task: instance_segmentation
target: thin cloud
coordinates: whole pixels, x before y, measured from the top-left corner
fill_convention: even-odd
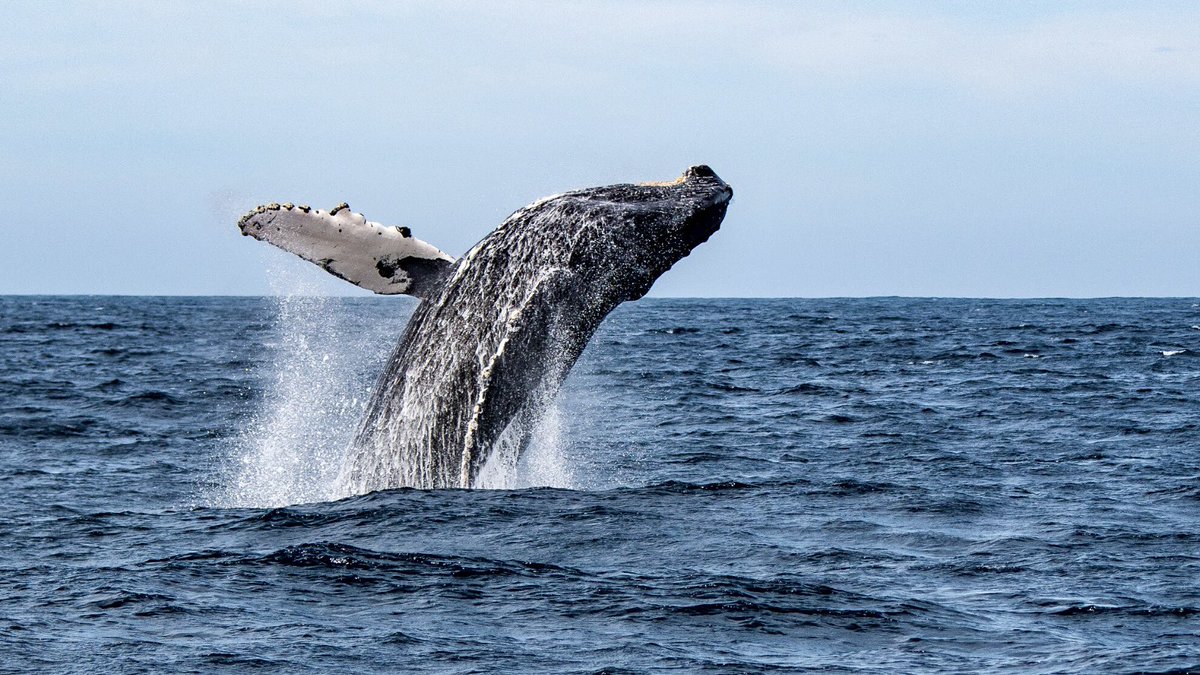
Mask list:
[[[802,79],[834,81],[847,85],[885,81],[945,86],[987,95],[1052,95],[1056,92],[1095,85],[1193,87],[1200,84],[1200,11],[1168,15],[1132,12],[1033,18],[1020,23],[991,23],[952,17],[902,17],[879,14],[853,15],[827,15],[817,18],[792,15],[790,22],[780,21],[760,41],[759,55],[767,62]]]

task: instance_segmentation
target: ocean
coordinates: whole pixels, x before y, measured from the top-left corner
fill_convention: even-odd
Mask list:
[[[648,299],[618,307],[592,340],[518,468],[487,474],[483,489],[337,494],[334,480],[373,383],[415,304],[394,298],[0,297],[0,487],[6,506],[0,519],[0,672],[572,673],[945,672],[1071,673],[1178,672],[1200,669],[1200,299],[993,300],[973,299]]]

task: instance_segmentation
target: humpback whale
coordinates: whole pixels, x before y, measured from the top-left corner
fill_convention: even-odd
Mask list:
[[[338,479],[348,494],[400,487],[432,488],[473,487],[488,460],[513,465],[580,354],[605,317],[620,303],[644,297],[656,279],[720,228],[733,190],[707,166],[693,166],[674,182],[610,185],[549,196],[517,211],[458,260],[414,236],[409,229],[369,221],[343,204],[327,211],[287,203],[258,206],[238,222],[242,233],[289,251],[354,284],[381,294],[408,294],[421,299],[375,387]]]

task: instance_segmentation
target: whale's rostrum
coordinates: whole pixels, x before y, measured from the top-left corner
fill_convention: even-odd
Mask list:
[[[346,494],[398,487],[473,487],[486,461],[515,462],[534,427],[600,323],[619,303],[644,296],[659,276],[719,229],[733,190],[706,166],[694,166],[672,183],[623,184],[579,190],[547,197],[517,211],[458,260],[411,235],[407,228],[391,228],[369,221],[343,204],[329,212],[286,204],[261,206],[241,218],[241,232],[288,250],[353,283],[379,293],[405,293],[422,298],[377,383],[340,475]]]

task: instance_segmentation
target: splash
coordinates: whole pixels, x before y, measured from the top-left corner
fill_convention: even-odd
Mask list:
[[[271,507],[336,500],[364,492],[344,479],[352,439],[366,408],[372,387],[413,306],[397,299],[382,300],[382,313],[355,311],[344,299],[328,296],[321,284],[307,282],[308,271],[284,260],[271,266],[272,289],[275,293],[274,340],[262,346],[273,353],[267,364],[262,404],[230,446],[220,481],[203,502],[220,507]],[[475,487],[491,489],[517,489],[531,487],[572,487],[574,477],[565,452],[565,424],[559,408],[553,404],[536,424],[523,453],[511,440],[507,450],[498,452]],[[428,413],[417,409],[405,412],[412,420]]]
[[[575,488],[577,481],[574,468],[570,462],[566,450],[567,426],[560,405],[552,404],[536,424],[523,452],[514,438],[516,434],[507,434],[501,438],[476,480],[475,487],[482,489],[520,489],[540,487]]]
[[[224,479],[209,502],[226,507],[262,507],[334,500],[348,495],[338,490],[336,478],[345,458],[348,442],[362,414],[373,379],[372,370],[382,362],[395,335],[381,336],[382,342],[362,333],[349,306],[340,299],[317,294],[320,289],[300,281],[286,270],[272,269],[271,279],[276,296],[275,341],[263,346],[274,353],[267,366],[262,407],[253,413],[248,424],[230,449]],[[289,284],[288,293],[281,293],[279,286]]]

